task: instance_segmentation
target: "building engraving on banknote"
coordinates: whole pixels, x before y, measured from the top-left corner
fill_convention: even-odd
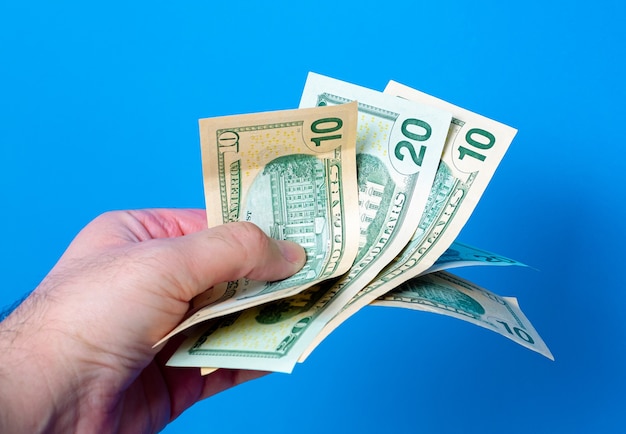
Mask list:
[[[411,280],[404,284],[405,292],[400,291],[381,297],[381,299],[390,301],[421,304],[449,311],[475,319],[479,319],[486,311],[480,303],[470,296],[452,287],[442,285],[425,277]]]

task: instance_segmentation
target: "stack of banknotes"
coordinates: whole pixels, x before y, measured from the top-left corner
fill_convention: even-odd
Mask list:
[[[253,222],[272,237],[294,241],[303,246],[308,256],[304,268],[294,276],[278,282],[251,281],[245,278],[215,286],[193,300],[190,316],[163,340],[182,332],[188,337],[168,362],[170,366],[200,367],[205,375],[220,367],[289,372],[309,355],[335,328],[366,305],[398,307],[449,315],[489,329],[552,359],[551,352],[521,311],[515,298],[501,297],[445,270],[470,265],[522,265],[517,261],[457,242],[456,238],[467,221],[515,135],[517,130],[393,81],[381,92],[312,73],[308,74],[299,109],[201,119],[200,127],[206,206],[209,227],[235,221]]]

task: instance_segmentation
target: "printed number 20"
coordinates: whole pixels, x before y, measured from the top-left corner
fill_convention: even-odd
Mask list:
[[[404,121],[401,128],[402,133],[405,137],[419,142],[428,140],[431,136],[432,130],[431,126],[427,123],[421,120],[408,118]],[[401,150],[406,149],[414,163],[418,166],[421,167],[426,150],[426,146],[421,145],[419,153],[417,153],[415,148],[411,142],[403,140],[396,144],[395,151],[395,155],[399,160],[404,161],[405,155]],[[408,130],[411,125],[423,128],[424,130],[424,134],[418,134]]]

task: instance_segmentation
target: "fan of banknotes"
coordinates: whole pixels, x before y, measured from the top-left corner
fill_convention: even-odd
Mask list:
[[[452,316],[497,332],[553,360],[552,354],[520,309],[515,298],[501,297],[445,270],[467,265],[523,265],[517,261],[454,241],[478,203],[517,130],[392,81],[380,92],[309,72],[298,109],[203,119],[199,120],[206,204],[209,227],[233,221],[252,221],[273,238],[295,241],[306,249],[307,263],[296,275],[278,282],[252,281],[246,278],[215,286],[193,300],[190,316],[162,341],[182,332],[188,337],[168,362],[170,366],[200,367],[205,375],[220,367],[290,372],[312,352],[336,327],[368,304],[412,309]]]

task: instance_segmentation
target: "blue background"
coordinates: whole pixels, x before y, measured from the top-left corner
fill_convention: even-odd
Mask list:
[[[463,322],[426,313],[366,307],[336,331],[291,375],[275,374],[228,391],[198,404],[168,427],[165,432],[443,432],[624,432],[626,395],[623,261],[626,211],[623,188],[626,10],[624,1],[566,2],[533,1],[513,2],[331,1],[255,3],[230,0],[219,2],[0,2],[0,189],[2,245],[0,305],[9,305],[38,284],[80,228],[100,213],[111,209],[204,206],[197,118],[296,107],[309,70],[380,90],[391,78],[520,129],[518,135],[459,240],[518,259],[538,269],[467,269],[458,273],[499,294],[515,296],[556,357],[555,363],[498,335]]]

